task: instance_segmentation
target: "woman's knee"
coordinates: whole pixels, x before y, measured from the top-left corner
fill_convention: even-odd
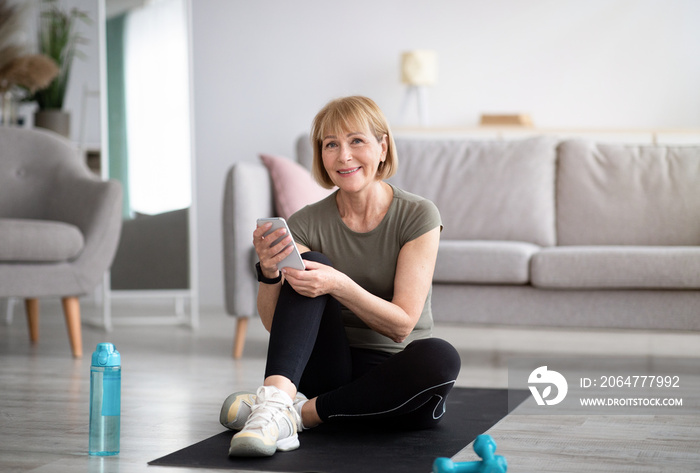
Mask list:
[[[320,252],[314,251],[308,251],[301,254],[302,259],[317,262],[329,266],[334,266],[330,260],[326,255]]]
[[[423,365],[429,373],[437,378],[447,381],[451,381],[456,379],[461,368],[461,359],[456,349],[447,341],[437,338],[427,338],[413,341],[406,347],[405,351],[413,353],[415,357],[424,361]]]

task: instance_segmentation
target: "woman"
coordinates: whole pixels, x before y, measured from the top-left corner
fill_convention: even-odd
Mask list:
[[[265,456],[299,447],[297,432],[325,422],[361,422],[367,425],[419,429],[436,425],[444,412],[445,399],[459,373],[460,359],[454,348],[446,342],[431,337],[432,321],[430,302],[431,284],[442,226],[438,210],[433,203],[383,182],[396,171],[397,160],[393,138],[383,113],[372,100],[364,97],[346,97],[329,102],[314,118],[311,137],[314,149],[313,176],[326,188],[339,187],[332,195],[295,213],[287,223],[305,262],[306,271],[288,268],[278,271],[277,264],[292,251],[290,235],[274,246],[270,245],[285,234],[284,228],[265,236],[271,224],[258,227],[252,235],[259,262],[256,266],[259,280],[258,309],[262,321],[270,336],[264,384],[255,394],[243,392],[231,394],[222,406],[221,424],[239,432],[232,437],[229,456]]]

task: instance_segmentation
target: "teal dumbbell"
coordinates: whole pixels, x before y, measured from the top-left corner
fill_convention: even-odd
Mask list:
[[[496,443],[490,435],[483,434],[478,436],[473,443],[474,452],[483,460],[477,461],[453,463],[451,459],[443,457],[437,458],[433,464],[433,473],[507,473],[507,463],[505,458],[499,455],[495,455]]]

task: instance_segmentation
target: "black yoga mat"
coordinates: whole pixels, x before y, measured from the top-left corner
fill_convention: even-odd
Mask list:
[[[325,424],[298,434],[301,445],[299,449],[289,452],[278,452],[271,457],[257,458],[236,458],[228,457],[229,442],[234,432],[226,431],[166,456],[149,462],[149,465],[248,470],[273,472],[362,473],[380,472],[385,473],[427,473],[431,471],[433,461],[438,457],[451,457],[508,414],[508,389],[492,389],[454,388],[448,397],[446,413],[437,428],[418,431],[382,431],[343,427]],[[516,399],[522,402],[530,395],[529,391],[510,391],[511,401]]]

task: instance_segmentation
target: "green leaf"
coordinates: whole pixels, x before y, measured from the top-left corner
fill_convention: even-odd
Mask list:
[[[84,12],[74,8],[69,11],[62,10],[56,0],[43,0],[41,13],[39,17],[40,23],[38,40],[40,52],[52,58],[57,64],[59,68],[59,74],[46,89],[37,92],[28,99],[36,101],[40,109],[62,109],[70,75],[70,71],[74,57],[80,52],[77,48],[79,44],[86,44],[87,40],[78,33],[76,24],[78,21],[88,24],[92,23],[89,16]]]

